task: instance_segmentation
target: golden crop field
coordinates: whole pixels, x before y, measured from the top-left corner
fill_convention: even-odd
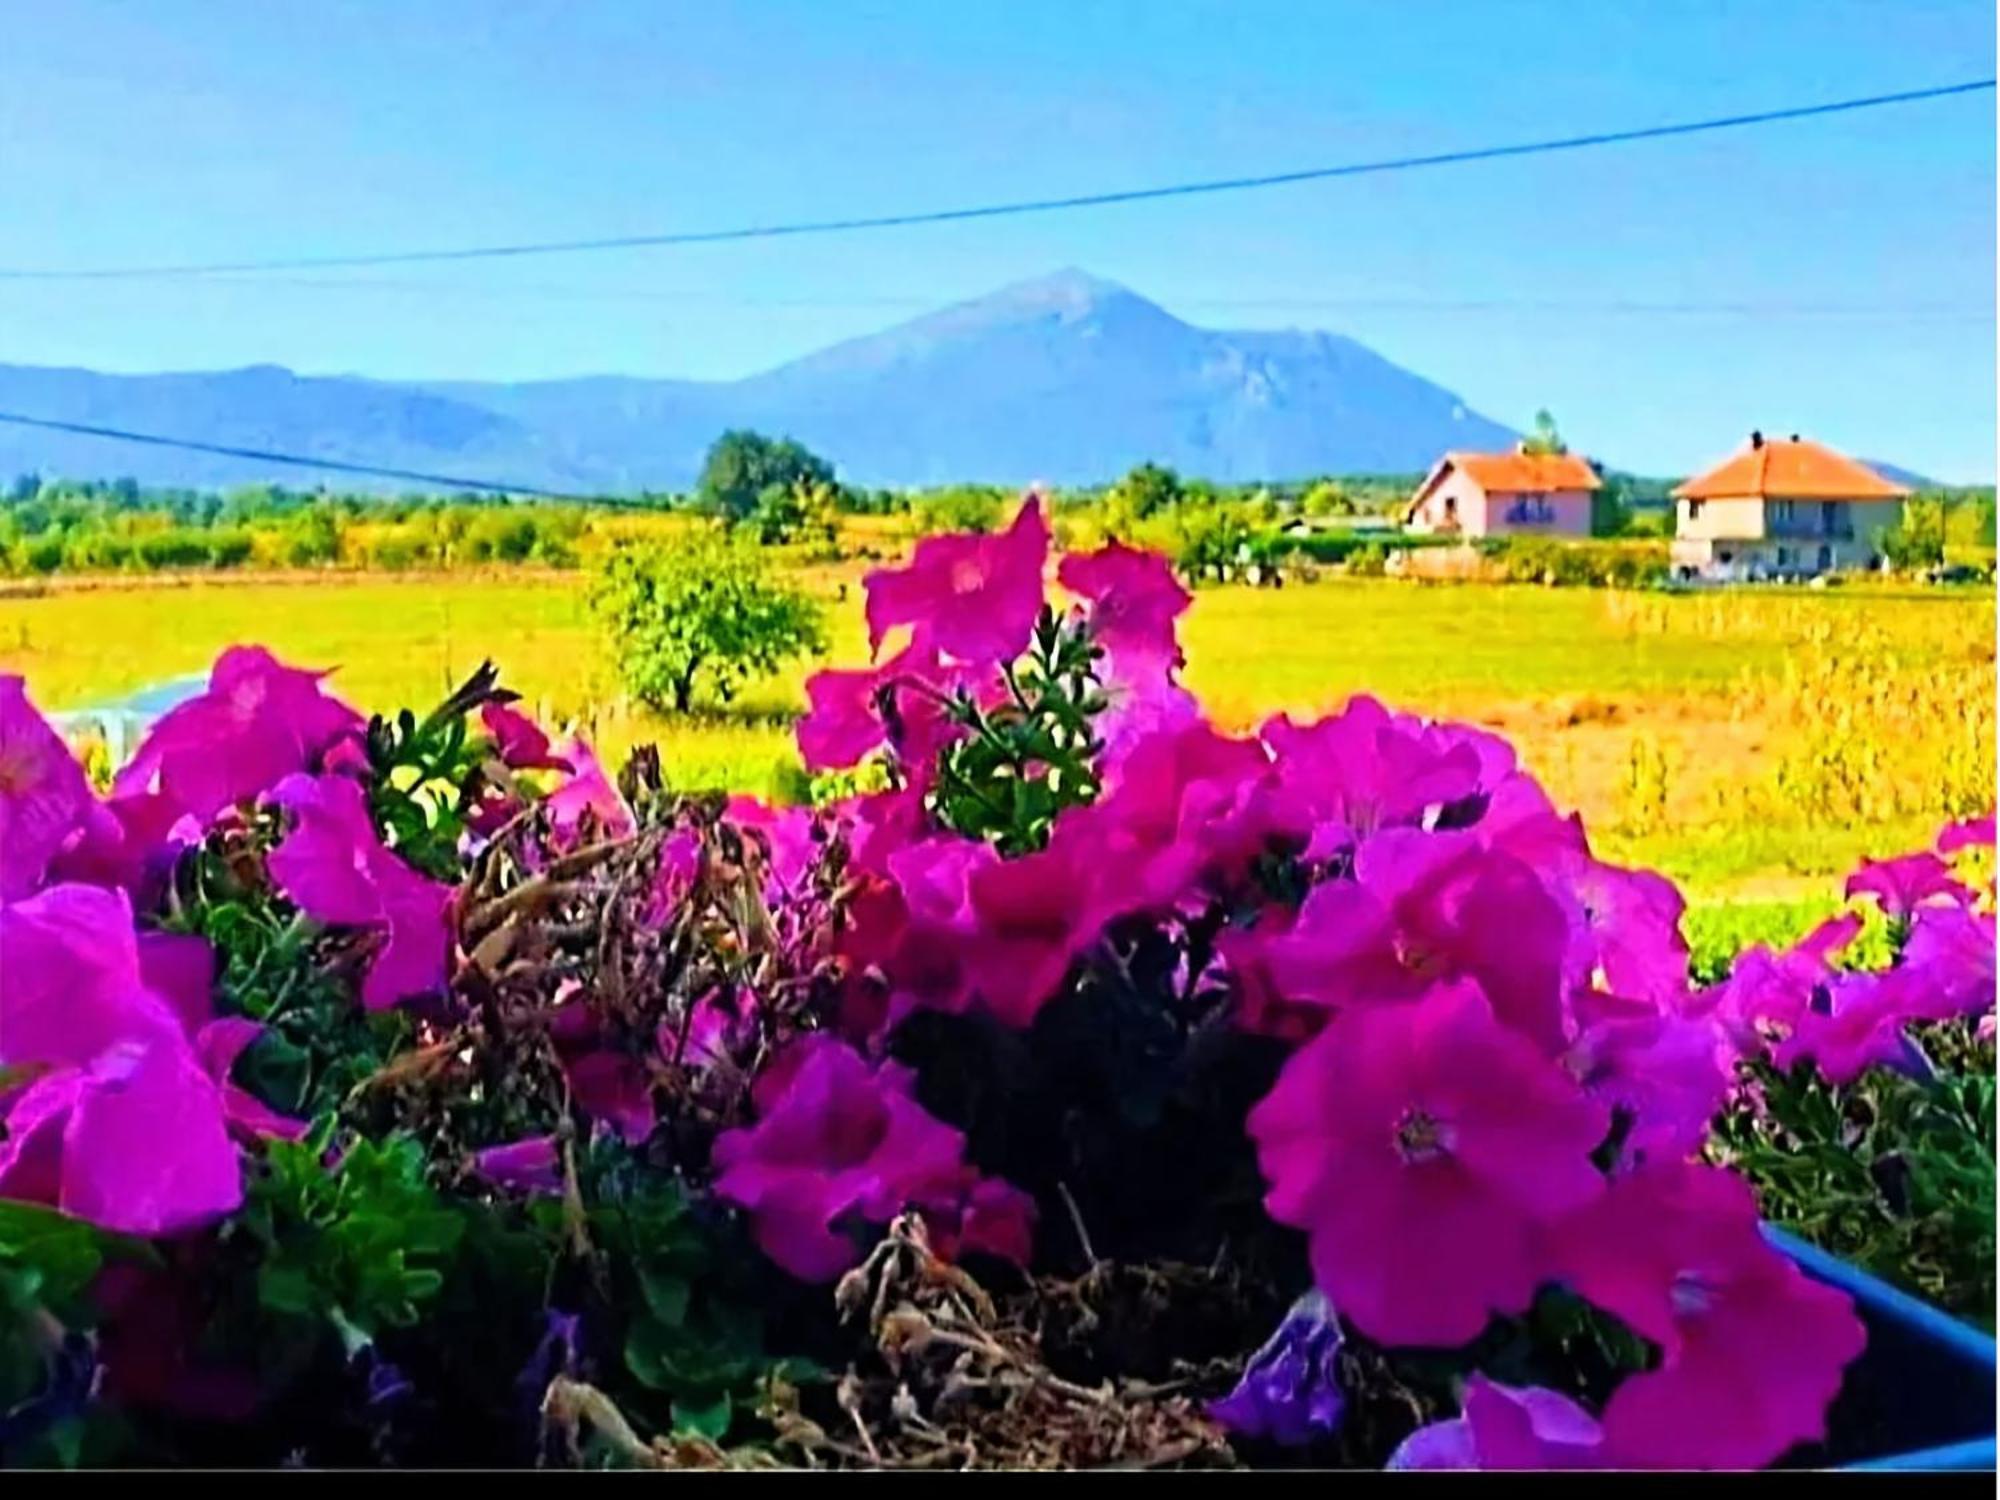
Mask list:
[[[1983,592],[1876,588],[1735,590],[1689,596],[1337,579],[1276,589],[1203,590],[1185,624],[1190,683],[1222,724],[1241,729],[1274,712],[1319,713],[1362,691],[1404,708],[1475,721],[1506,734],[1563,805],[1579,809],[1604,853],[1666,870],[1701,900],[1783,901],[1823,894],[1858,855],[1921,846],[1941,819],[1990,804],[1994,747],[1994,598]],[[632,707],[618,690],[574,575],[332,576],[274,581],[56,587],[41,596],[0,597],[0,670],[25,673],[33,698],[48,710],[81,707],[203,668],[225,644],[260,641],[291,662],[335,668],[338,691],[369,710],[430,703],[487,655],[546,721],[582,727],[613,757],[640,740],[658,742],[678,783],[771,792],[794,761],[785,720],[801,704],[805,662],[755,689],[729,711],[667,720]],[[829,606],[836,663],[864,659],[857,565],[808,575]]]

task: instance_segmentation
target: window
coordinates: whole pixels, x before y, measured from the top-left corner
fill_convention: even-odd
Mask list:
[[[1833,565],[1833,550],[1830,546],[1822,545],[1818,550],[1818,568],[1822,571],[1830,570]]]
[[[1774,500],[1769,502],[1770,512],[1770,519],[1775,522],[1789,523],[1793,518],[1794,505],[1791,500]]]
[[[1687,518],[1691,521],[1700,517],[1703,509],[1703,502],[1699,500],[1691,500],[1686,502],[1687,510]]]
[[[1781,567],[1789,566],[1791,561],[1790,549],[1782,546],[1777,549],[1776,562]]]

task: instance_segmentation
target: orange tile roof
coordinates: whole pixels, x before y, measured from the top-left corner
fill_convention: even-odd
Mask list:
[[[1487,492],[1544,493],[1567,490],[1595,491],[1603,483],[1586,459],[1570,454],[1543,455],[1518,452],[1497,454],[1450,451],[1436,462],[1403,509],[1403,520],[1407,523],[1449,471],[1457,467]]]
[[[1748,444],[1716,467],[1683,483],[1672,492],[1676,497],[1690,499],[1761,497],[1831,500],[1874,500],[1906,497],[1910,491],[1887,480],[1864,465],[1811,440],[1766,440],[1759,445]]]

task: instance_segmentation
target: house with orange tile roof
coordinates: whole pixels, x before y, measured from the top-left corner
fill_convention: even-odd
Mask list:
[[[1472,538],[1511,535],[1586,537],[1591,534],[1592,495],[1603,483],[1594,468],[1583,458],[1565,453],[1546,454],[1517,451],[1509,454],[1448,452],[1430,470],[1404,509],[1403,522],[1411,532]]]
[[[1680,577],[1730,579],[1811,577],[1837,570],[1879,567],[1884,533],[1899,525],[1909,491],[1863,465],[1819,443],[1796,436],[1776,441],[1753,431],[1747,444],[1721,463],[1675,488],[1676,515],[1670,562]]]

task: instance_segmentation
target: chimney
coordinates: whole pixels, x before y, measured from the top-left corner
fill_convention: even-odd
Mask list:
[[[1750,444],[1753,450],[1761,449],[1763,445],[1763,436],[1761,431],[1753,430],[1750,436]]]
[[[1795,444],[1800,442],[1800,436],[1797,432],[1790,435],[1789,441]]]

